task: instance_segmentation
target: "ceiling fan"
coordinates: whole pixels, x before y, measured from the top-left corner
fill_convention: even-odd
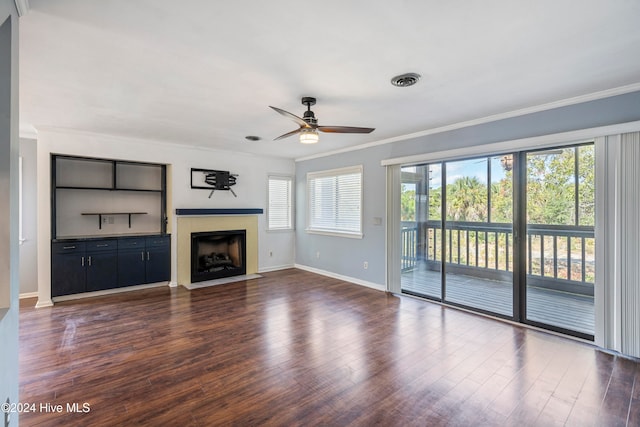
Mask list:
[[[302,97],[302,104],[307,106],[307,112],[306,110],[301,118],[291,113],[276,107],[269,106],[274,110],[280,114],[291,119],[299,125],[299,129],[283,134],[273,140],[279,140],[296,134],[300,134],[300,143],[311,144],[318,142],[318,131],[328,133],[371,133],[375,128],[340,126],[321,126],[317,124],[317,120],[310,107],[316,103],[316,99],[312,97]]]

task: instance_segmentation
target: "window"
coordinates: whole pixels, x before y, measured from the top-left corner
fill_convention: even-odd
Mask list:
[[[325,234],[336,234],[348,237],[362,238],[362,174],[363,170],[362,165],[358,166],[312,173],[307,173],[308,213],[308,222],[307,231]]]
[[[293,230],[292,176],[274,176],[268,176],[268,208],[267,212],[268,230]]]

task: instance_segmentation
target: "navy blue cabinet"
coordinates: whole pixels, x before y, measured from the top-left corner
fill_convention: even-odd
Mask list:
[[[122,237],[96,240],[92,239],[56,242],[52,243],[52,297],[115,288],[170,280],[170,247],[171,243],[169,235],[142,237]]]
[[[87,277],[86,292],[109,289],[116,287],[117,281],[117,256],[118,242],[115,238],[110,240],[86,241],[86,265]]]
[[[145,238],[139,237],[134,237],[130,238],[121,238],[119,243],[118,258],[118,286],[121,287],[146,283],[146,276],[145,272],[146,264]]]
[[[170,280],[170,236],[157,236],[129,238],[121,238],[119,243],[118,258],[118,286],[128,286],[138,284],[161,282]]]
[[[145,268],[146,278],[146,283],[151,283],[169,280],[170,278],[170,237],[166,236],[160,236],[156,237],[146,237],[146,264]]]
[[[86,265],[85,242],[61,242],[52,244],[52,296],[58,296],[86,292]]]

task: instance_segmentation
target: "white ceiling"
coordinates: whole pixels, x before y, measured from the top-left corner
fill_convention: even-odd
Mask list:
[[[20,19],[20,124],[22,133],[53,127],[296,158],[371,143],[456,123],[499,114],[605,90],[640,83],[640,0],[549,0],[527,1],[499,0],[328,0],[313,2],[282,0],[263,1],[233,0],[30,0],[30,11]],[[373,126],[377,129],[369,135],[320,134],[320,143],[303,147],[295,137],[273,142],[273,138],[298,126],[267,107],[271,104],[301,116],[304,110],[299,100],[304,95],[319,99],[314,109],[321,125]],[[419,72],[423,77],[416,87],[398,88],[389,84],[392,76],[407,72]],[[246,134],[264,138],[257,142],[245,141]]]

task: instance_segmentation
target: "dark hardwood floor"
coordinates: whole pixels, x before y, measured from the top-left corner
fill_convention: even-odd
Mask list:
[[[38,404],[37,412],[20,414],[21,426],[77,425],[106,426],[142,425],[163,426],[262,425],[309,426],[505,425],[640,426],[640,365],[634,361],[602,352],[586,344],[404,296],[396,296],[299,270],[292,269],[264,274],[260,279],[194,290],[159,288],[60,303],[51,308],[20,308],[20,402]],[[64,405],[62,413],[45,413],[38,408],[45,403]],[[89,413],[67,413],[66,404],[88,404]]]

